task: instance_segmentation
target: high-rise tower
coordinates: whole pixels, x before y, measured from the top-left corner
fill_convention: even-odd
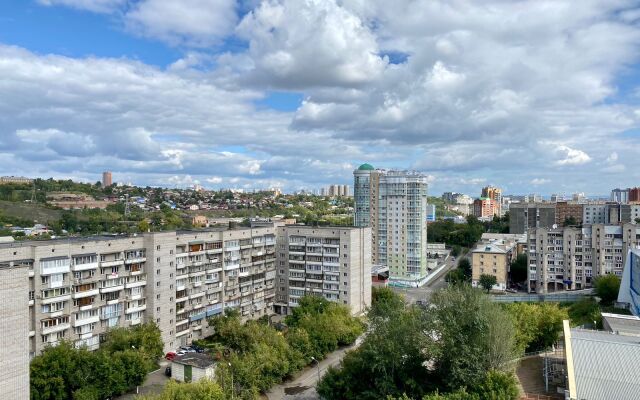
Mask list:
[[[417,172],[376,170],[370,164],[362,164],[354,173],[354,196],[355,204],[354,225],[372,227],[372,240],[373,264],[388,265],[391,279],[418,281],[427,275],[426,245],[427,241],[427,177]]]

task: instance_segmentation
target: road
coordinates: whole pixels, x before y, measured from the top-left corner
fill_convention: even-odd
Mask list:
[[[438,275],[435,280],[432,281],[419,288],[413,288],[391,287],[395,292],[403,294],[409,303],[414,303],[419,300],[422,301],[429,301],[432,293],[437,290],[447,286],[445,279],[446,274],[456,266],[459,259],[457,256],[454,262],[452,257],[448,257],[446,260],[446,267]],[[468,257],[468,253],[467,253],[459,257]]]
[[[363,339],[362,335],[353,345],[345,347],[331,353],[323,360],[306,368],[295,376],[292,380],[287,381],[282,384],[273,387],[265,394],[269,400],[295,399],[298,400],[319,400],[320,398],[315,390],[315,386],[319,377],[323,376],[330,366],[338,366],[347,351],[357,348]]]

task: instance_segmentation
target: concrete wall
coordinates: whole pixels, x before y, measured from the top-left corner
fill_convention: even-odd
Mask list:
[[[0,391],[2,398],[7,399],[25,400],[29,398],[29,313],[25,311],[28,309],[28,291],[29,280],[27,267],[14,267],[6,265],[0,265],[0,316],[2,316],[2,324],[0,324],[0,345],[3,350],[3,354],[0,358]]]

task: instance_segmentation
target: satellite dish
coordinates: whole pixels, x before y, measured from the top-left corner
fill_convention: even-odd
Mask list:
[[[558,225],[557,224],[553,224],[552,227],[553,229],[557,229]]]

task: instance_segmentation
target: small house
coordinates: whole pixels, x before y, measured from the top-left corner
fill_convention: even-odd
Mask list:
[[[171,375],[173,379],[182,382],[195,382],[203,378],[214,379],[215,375],[215,360],[210,356],[203,353],[188,353],[174,358],[171,363]]]

